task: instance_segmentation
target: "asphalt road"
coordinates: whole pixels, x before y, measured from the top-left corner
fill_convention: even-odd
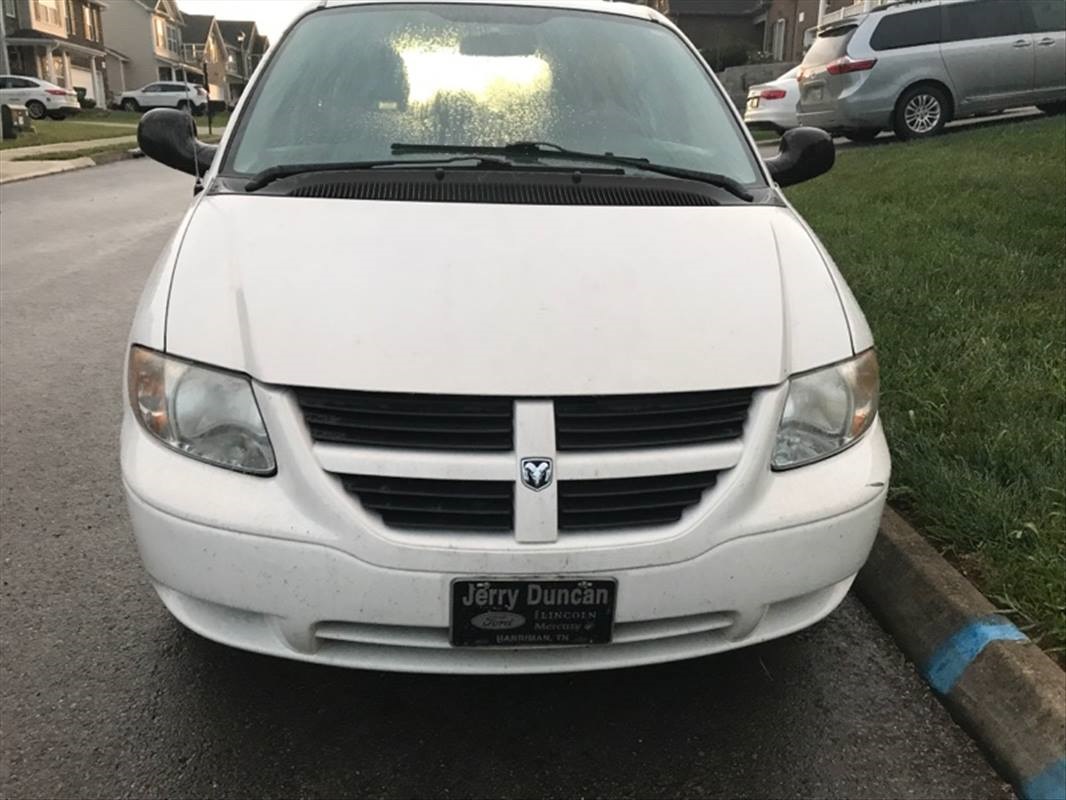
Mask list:
[[[124,509],[116,464],[125,336],[144,278],[190,197],[190,180],[147,161],[121,163],[7,186],[0,190],[0,506],[2,577],[0,608],[0,796],[14,798],[108,797],[541,796],[872,797],[1007,797],[1010,793],[862,606],[852,598],[825,623],[792,638],[727,655],[666,666],[598,674],[505,679],[401,676],[313,667],[230,651],[187,633],[168,617],[141,572]]]

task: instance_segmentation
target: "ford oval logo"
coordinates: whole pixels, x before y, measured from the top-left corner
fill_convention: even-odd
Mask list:
[[[471,624],[481,630],[489,631],[510,630],[520,627],[525,624],[526,620],[524,616],[510,612],[494,611],[496,612],[486,612],[473,617]]]

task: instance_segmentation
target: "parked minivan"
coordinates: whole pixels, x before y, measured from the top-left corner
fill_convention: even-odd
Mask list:
[[[206,637],[248,650],[325,664],[404,671],[472,673],[586,670],[692,658],[784,636],[824,618],[842,601],[873,545],[885,500],[891,463],[878,414],[879,377],[871,330],[833,260],[779,189],[830,169],[834,146],[824,131],[800,128],[785,133],[779,154],[764,163],[730,99],[693,46],[666,17],[642,5],[574,0],[406,3],[341,1],[310,10],[297,19],[257,71],[218,147],[196,141],[192,118],[174,110],[151,110],[140,120],[139,141],[147,155],[198,177],[197,195],[151,275],[132,326],[120,460],[133,529],[153,587],[176,619]]]
[[[888,5],[856,19],[834,23],[821,31],[800,66],[798,120],[801,125],[814,126],[860,141],[871,140],[887,128],[905,140],[937,135],[950,119],[999,111],[1010,107],[1036,105],[1050,114],[1066,111],[1066,0],[922,0]]]

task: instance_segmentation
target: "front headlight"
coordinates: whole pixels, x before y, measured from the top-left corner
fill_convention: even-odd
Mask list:
[[[128,382],[129,398],[135,415],[147,431],[172,448],[199,460],[233,470],[258,475],[273,475],[276,470],[275,456],[249,381],[246,377],[170,357],[135,345],[130,352]]]
[[[824,459],[851,446],[871,427],[877,415],[879,398],[879,370],[875,351],[869,350],[850,360],[811,372],[795,376],[791,379],[788,397],[778,432],[772,463],[774,470],[790,469]]]

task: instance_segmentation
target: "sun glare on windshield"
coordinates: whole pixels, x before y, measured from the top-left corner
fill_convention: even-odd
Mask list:
[[[410,86],[408,99],[411,104],[429,104],[442,94],[468,93],[479,102],[490,106],[502,104],[549,91],[551,86],[551,75],[548,63],[536,55],[502,56],[463,55],[458,47],[430,47],[415,44],[399,50]]]

